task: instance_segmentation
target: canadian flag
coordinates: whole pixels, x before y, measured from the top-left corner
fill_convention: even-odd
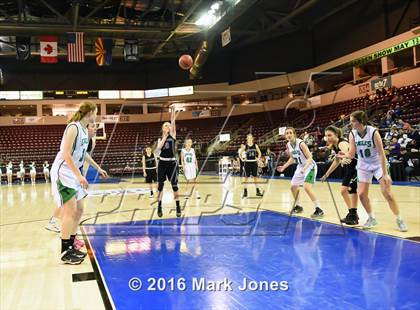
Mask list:
[[[57,63],[58,59],[57,55],[58,53],[57,38],[56,36],[44,36],[40,37],[40,49],[41,63]]]

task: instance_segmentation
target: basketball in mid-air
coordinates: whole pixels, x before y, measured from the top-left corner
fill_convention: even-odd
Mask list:
[[[179,66],[184,70],[189,70],[193,65],[193,60],[191,56],[186,54],[184,55],[182,55],[179,59]]]

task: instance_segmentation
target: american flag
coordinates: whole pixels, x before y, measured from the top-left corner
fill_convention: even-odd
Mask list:
[[[68,42],[67,46],[68,54],[68,62],[84,63],[85,62],[84,53],[84,33],[80,32],[71,32],[73,33],[68,33]]]

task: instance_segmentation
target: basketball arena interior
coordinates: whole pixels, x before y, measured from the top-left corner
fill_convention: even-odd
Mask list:
[[[0,10],[0,309],[420,309],[420,1],[402,0],[2,0]]]

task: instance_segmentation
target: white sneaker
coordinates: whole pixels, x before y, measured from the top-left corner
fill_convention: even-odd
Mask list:
[[[408,229],[405,223],[401,218],[401,220],[397,219],[397,225],[398,227],[401,232],[407,232],[408,230]]]
[[[363,229],[370,229],[377,225],[377,220],[374,218],[369,217],[366,223],[364,224]]]
[[[201,199],[201,197],[199,193],[197,191],[196,197],[197,199]]]
[[[45,227],[45,229],[58,233],[60,232],[60,227],[58,222],[56,221],[52,221],[50,220]]]

